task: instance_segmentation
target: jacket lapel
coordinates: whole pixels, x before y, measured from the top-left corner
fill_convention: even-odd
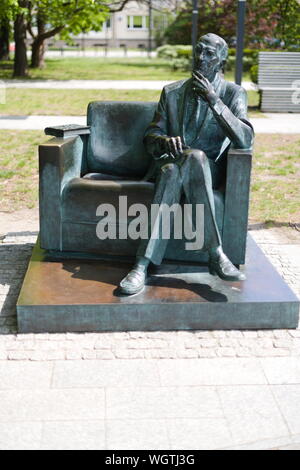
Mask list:
[[[202,108],[202,112],[201,112],[197,127],[198,133],[197,131],[198,136],[196,140],[200,137],[201,132],[204,132],[206,135],[206,131],[210,123],[213,118],[213,112],[208,104],[201,100]],[[217,82],[215,85],[215,91],[219,99],[222,89],[222,85],[224,81],[218,77],[217,78]]]
[[[186,145],[187,132],[186,131],[186,126],[188,122],[188,104],[190,99],[193,99],[192,90],[192,78],[189,78],[179,89],[177,94],[176,103],[176,108],[178,108],[174,110],[174,117],[178,116],[178,133],[175,134],[181,136],[183,141],[184,145]],[[201,98],[199,118],[197,124],[198,135],[208,124],[210,120],[213,116],[210,107]],[[218,81],[215,88],[218,97],[220,96],[224,80],[218,76],[217,79]]]
[[[191,85],[192,79],[188,79],[178,94],[177,103],[178,109],[179,123],[180,135],[182,138],[184,146],[185,144],[186,146],[185,137],[186,137],[185,132],[185,126],[187,121],[187,117],[188,103],[191,87]]]

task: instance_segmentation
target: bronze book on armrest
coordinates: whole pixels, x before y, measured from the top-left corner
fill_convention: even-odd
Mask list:
[[[78,135],[83,135],[90,134],[90,126],[85,126],[74,124],[70,124],[66,125],[62,125],[51,127],[47,127],[44,131],[46,135],[51,135],[57,137],[64,137],[62,138]]]

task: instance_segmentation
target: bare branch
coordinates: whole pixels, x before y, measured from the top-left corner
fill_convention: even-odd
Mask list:
[[[118,12],[122,10],[123,10],[126,5],[130,0],[124,0],[120,3],[121,2],[114,2],[108,5],[107,5],[109,9],[109,12],[113,13]],[[114,4],[119,4],[121,5],[120,6],[116,8],[112,8],[111,5],[116,5]]]
[[[27,24],[27,30],[32,38],[35,39],[35,35],[34,34],[31,26],[31,22],[28,21]]]
[[[39,36],[38,38],[41,42],[44,41],[44,40],[56,35],[57,34],[61,31],[62,31],[65,26],[66,25],[61,25],[47,31]]]

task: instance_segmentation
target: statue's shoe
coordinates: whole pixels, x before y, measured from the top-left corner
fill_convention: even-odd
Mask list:
[[[246,276],[242,273],[235,267],[223,252],[217,259],[210,259],[208,266],[210,274],[214,275],[218,275],[222,279],[228,281],[242,281],[246,279]]]
[[[121,292],[124,294],[131,295],[135,294],[139,292],[144,288],[146,279],[146,273],[143,271],[136,269],[132,269],[123,280],[119,284]]]

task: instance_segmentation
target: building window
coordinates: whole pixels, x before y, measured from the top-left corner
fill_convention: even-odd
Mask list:
[[[148,29],[149,21],[149,17],[147,16],[129,15],[131,16],[127,16],[127,28],[130,29]]]
[[[109,16],[105,22],[105,29],[110,29],[111,27],[111,16]]]

